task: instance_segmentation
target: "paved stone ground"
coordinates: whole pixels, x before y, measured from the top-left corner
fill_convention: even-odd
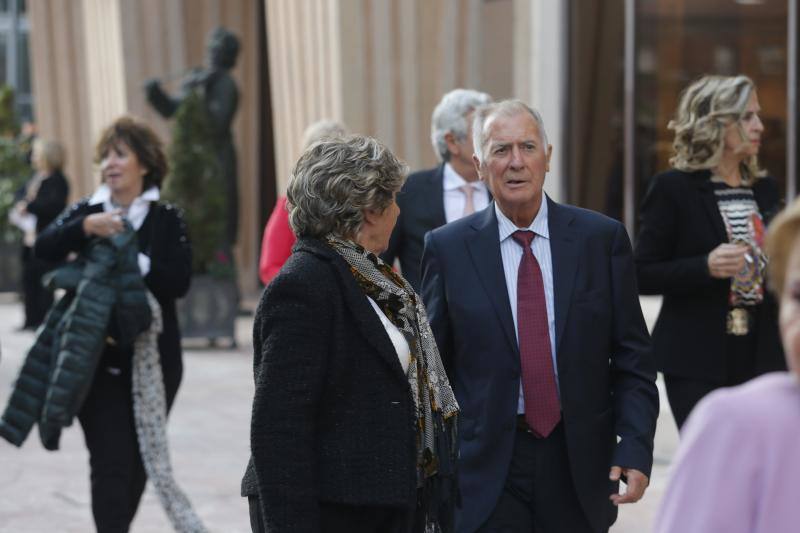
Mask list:
[[[247,461],[250,406],[252,397],[251,358],[251,337],[252,317],[237,320],[237,350],[200,347],[185,350],[183,382],[170,419],[169,434],[176,477],[211,531],[229,533],[250,532],[246,502],[239,496],[239,482]],[[81,430],[75,425],[65,431],[61,440],[61,450],[54,453],[43,450],[35,430],[20,450],[0,439],[0,532],[27,533],[63,532],[85,533],[93,530],[88,487],[88,456],[84,448]],[[650,487],[644,499],[636,505],[624,507],[611,533],[647,533],[664,487],[667,467],[677,442],[675,427],[662,393],[662,409],[656,443],[656,463]],[[10,295],[0,295],[0,344],[3,348],[0,363],[0,408],[4,408],[9,394],[9,389],[33,337],[33,333],[13,331],[22,321],[21,307]],[[132,528],[133,533],[170,532],[169,524],[153,492],[148,487]],[[642,299],[648,322],[654,317],[659,305],[658,300]]]

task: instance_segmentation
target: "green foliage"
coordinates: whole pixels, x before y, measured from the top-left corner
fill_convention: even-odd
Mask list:
[[[195,90],[184,98],[176,113],[172,142],[168,153],[170,173],[165,182],[163,192],[164,199],[182,207],[192,240],[193,254],[193,268],[195,273],[210,274],[220,277],[232,277],[234,273],[231,256],[223,248],[227,213],[224,182],[213,142],[209,115],[201,91]]]
[[[8,216],[15,202],[15,194],[20,189],[31,174],[31,169],[26,160],[27,147],[13,138],[19,129],[14,108],[14,96],[13,89],[4,84],[0,89],[0,241],[7,243],[13,243],[19,241],[21,233],[9,223]]]

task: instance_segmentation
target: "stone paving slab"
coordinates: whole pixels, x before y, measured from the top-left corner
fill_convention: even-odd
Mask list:
[[[194,348],[185,350],[183,381],[170,419],[169,434],[173,463],[178,481],[211,531],[225,533],[249,533],[249,520],[246,501],[239,497],[239,483],[248,458],[250,409],[253,389],[251,373],[251,317],[243,317],[237,320],[238,349]],[[94,531],[89,501],[88,458],[79,427],[74,426],[64,431],[59,452],[48,452],[43,449],[34,430],[21,449],[16,449],[0,438],[0,533],[42,533],[49,532],[82,533]],[[665,484],[667,465],[677,442],[676,432],[662,392],[662,409],[656,447],[656,465],[650,487],[643,501],[623,508],[611,533],[641,533],[650,531],[650,524]],[[17,332],[13,329],[22,323],[21,305],[8,295],[0,295],[0,409],[5,407],[12,383],[33,337],[31,332]],[[160,533],[172,530],[152,490],[148,487],[132,528],[132,533]],[[642,299],[650,323],[658,308],[658,301]]]
[[[251,321],[244,317],[237,325],[238,350],[192,349],[185,351],[183,380],[170,419],[168,430],[173,465],[178,483],[185,491],[210,531],[237,533],[250,532],[247,504],[239,495],[239,484],[248,458],[250,409],[253,392],[250,335]],[[84,448],[82,432],[76,424],[64,431],[59,452],[48,452],[42,448],[35,429],[20,450],[0,438],[0,532],[29,533],[59,532],[84,533],[93,531],[88,483],[88,454]],[[33,338],[30,332],[15,332],[13,328],[22,323],[21,305],[0,301],[0,342],[2,346],[0,365],[0,405],[4,408],[23,357]],[[157,533],[171,531],[169,523],[153,491],[148,486],[132,528],[133,533]]]

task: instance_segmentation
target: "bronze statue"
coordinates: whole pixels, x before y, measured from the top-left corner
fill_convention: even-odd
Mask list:
[[[162,88],[159,79],[150,79],[145,86],[147,100],[162,116],[169,118],[176,112],[186,94],[199,88],[203,93],[210,119],[213,136],[212,142],[217,147],[217,156],[226,186],[227,208],[226,245],[231,246],[236,243],[238,223],[238,186],[236,154],[231,131],[231,124],[237,109],[239,96],[237,86],[230,73],[235,64],[240,47],[239,39],[232,33],[222,27],[218,27],[209,34],[207,45],[207,66],[192,69],[183,80],[181,94],[177,97],[170,96]]]

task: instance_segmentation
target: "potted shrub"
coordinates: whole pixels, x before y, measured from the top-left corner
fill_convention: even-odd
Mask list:
[[[31,169],[26,159],[27,148],[15,139],[18,127],[14,107],[13,89],[5,85],[0,88],[0,291],[18,291],[20,287],[21,265],[21,254],[20,250],[21,232],[8,222],[8,216],[16,200],[16,196],[30,175]]]
[[[168,151],[170,172],[164,184],[163,198],[183,209],[193,247],[193,280],[188,296],[179,302],[178,311],[184,338],[206,338],[213,343],[220,337],[230,338],[235,346],[234,325],[238,307],[238,292],[235,266],[231,249],[225,240],[227,214],[224,182],[212,141],[209,119],[202,94],[197,89],[185,97],[176,113],[172,143]]]

